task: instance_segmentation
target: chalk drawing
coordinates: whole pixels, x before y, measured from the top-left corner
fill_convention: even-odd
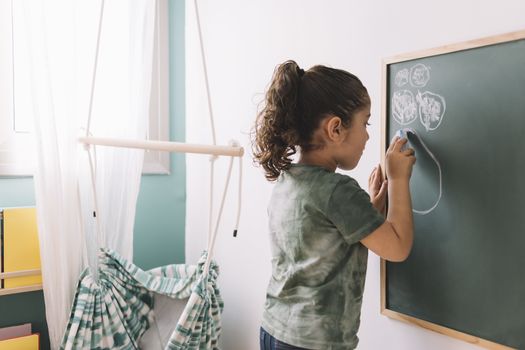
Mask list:
[[[410,69],[410,84],[413,86],[418,88],[426,86],[430,78],[430,67],[425,66],[425,65],[420,63],[415,65]]]
[[[402,69],[396,73],[395,80],[395,84],[399,87],[401,87],[407,84],[409,80],[409,70],[407,69]]]
[[[420,93],[419,90],[416,98],[419,106],[419,114],[420,120],[423,125],[427,131],[434,130],[438,128],[442,121],[445,113],[446,108],[446,104],[445,99],[441,96],[437,94],[427,91]]]
[[[423,210],[413,208],[412,211],[417,214],[424,215],[428,214],[434,210],[438,205],[442,197],[442,169],[438,159],[436,157],[430,150],[416,131],[416,130],[409,128],[400,129],[396,134],[400,133],[406,135],[411,134],[418,139],[419,142],[425,151],[435,163],[438,171],[439,181],[439,188],[438,195],[436,200],[432,206],[426,209],[421,209]]]
[[[394,118],[398,123],[402,125],[406,125],[411,123],[417,119],[417,105],[416,101],[412,92],[408,90],[401,90],[397,91],[394,91],[392,98],[392,114]]]

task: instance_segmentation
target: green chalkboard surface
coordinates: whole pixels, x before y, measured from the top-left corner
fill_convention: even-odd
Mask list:
[[[423,144],[412,134],[407,134],[417,158],[410,184],[414,213],[415,237],[412,253],[404,263],[384,263],[384,309],[451,330],[452,335],[466,340],[477,339],[481,345],[491,348],[509,348],[525,349],[525,31],[428,51],[424,55],[406,56],[385,62],[384,125],[385,148],[398,129],[411,128],[420,136]],[[431,151],[435,159],[430,156],[424,145]]]

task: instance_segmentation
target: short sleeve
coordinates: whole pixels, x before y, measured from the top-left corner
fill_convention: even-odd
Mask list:
[[[350,244],[357,243],[375,230],[384,223],[385,219],[373,206],[368,195],[359,185],[355,180],[348,176],[341,175],[341,180],[336,184],[329,200],[326,214],[328,218],[342,234],[346,242]]]

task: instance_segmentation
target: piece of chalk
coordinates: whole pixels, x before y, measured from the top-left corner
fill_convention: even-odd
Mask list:
[[[414,133],[411,129],[407,128],[403,128],[396,131],[395,136],[399,137],[400,138],[404,138],[408,140],[408,133]],[[409,141],[402,146],[401,151],[403,151],[407,149],[408,147]]]
[[[396,131],[395,136],[399,137],[400,138],[407,138],[407,135],[405,129],[400,129]]]

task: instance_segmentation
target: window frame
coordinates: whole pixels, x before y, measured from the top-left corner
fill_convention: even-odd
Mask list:
[[[0,119],[3,125],[10,124],[11,128],[3,128],[0,146],[0,177],[24,177],[33,176],[36,163],[34,152],[20,151],[20,149],[29,150],[35,150],[34,137],[30,132],[16,129],[16,113],[17,109],[15,91],[15,73],[14,48],[15,42],[12,19],[12,5],[14,0],[7,2],[2,2],[2,6],[8,8],[1,11],[8,21],[1,20],[0,31],[0,52],[7,50],[7,55],[0,57],[0,71],[6,79],[0,82],[0,94],[5,97],[0,100]],[[169,78],[169,17],[168,0],[157,0],[156,5],[156,14],[154,42],[153,70],[147,138],[149,140],[169,141],[170,137]],[[146,151],[144,155],[143,174],[170,174],[170,153],[158,151]]]

